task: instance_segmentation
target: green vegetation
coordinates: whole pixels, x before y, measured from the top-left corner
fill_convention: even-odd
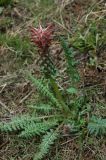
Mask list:
[[[88,20],[85,25],[86,26],[82,26],[79,28],[80,29],[76,31],[75,36],[70,39],[71,43],[74,48],[78,50],[82,53],[85,54],[85,53],[90,55],[90,61],[89,61],[91,65],[97,65],[97,58],[96,58],[102,48],[106,45],[106,41],[105,30],[106,21],[103,16],[103,18],[98,17],[98,18],[93,20],[92,22],[92,20]]]
[[[0,0],[0,6],[5,6],[9,4],[11,4],[12,0]]]
[[[10,35],[2,34],[0,36],[0,45],[3,45],[5,47],[11,48],[9,49],[14,53],[17,58],[25,60],[26,58],[30,58],[31,57],[32,47],[31,45],[28,37],[22,37],[22,38],[18,35],[12,36],[14,35]]]
[[[106,114],[105,86],[106,56],[105,52],[106,40],[105,28],[106,24],[105,15],[106,11],[104,2],[95,0],[91,3],[79,1],[78,2],[74,1],[66,1],[50,0],[22,0],[0,0],[0,56],[0,112],[0,157],[4,160],[31,160],[76,160],[105,160]],[[37,28],[40,24],[46,28],[50,22],[54,24],[53,37],[50,48],[43,54],[41,50],[37,51],[37,47],[31,42],[30,27],[32,26]]]
[[[45,97],[47,97],[48,101],[48,103],[46,100],[46,104],[38,104],[36,107],[32,106],[33,110],[32,115],[28,116],[23,115],[23,116],[12,120],[11,122],[7,123],[1,123],[0,126],[0,130],[6,132],[20,131],[19,137],[22,138],[31,138],[37,135],[41,136],[42,135],[44,134],[41,144],[39,146],[39,151],[35,154],[34,159],[35,160],[41,160],[49,151],[50,146],[52,145],[57,138],[59,138],[60,127],[66,124],[69,128],[69,132],[72,133],[76,134],[80,134],[80,137],[85,137],[89,132],[92,134],[98,135],[102,135],[106,133],[106,119],[99,118],[95,117],[92,117],[91,111],[91,107],[89,108],[87,107],[88,103],[85,99],[85,97],[82,98],[76,94],[78,94],[76,88],[72,87],[67,89],[67,99],[65,102],[62,96],[65,91],[60,92],[55,78],[52,76],[48,77],[48,82],[50,81],[49,85],[51,88],[45,85],[42,81],[35,78],[31,75],[27,76],[37,88],[40,93]],[[73,53],[68,46],[64,39],[62,39],[62,46],[64,50],[67,59],[68,65],[68,74],[70,70],[72,84],[75,82],[77,76],[79,78],[78,74],[76,71],[74,58],[71,54]],[[89,119],[85,117],[88,113],[89,115]],[[75,97],[71,96],[71,95],[75,94],[76,96]],[[69,99],[73,99],[73,101],[68,101]]]
[[[104,134],[106,134],[106,119],[96,118],[98,117],[92,117],[89,124],[88,123],[88,128],[90,132],[96,134],[94,135],[98,135],[99,133],[99,135]]]

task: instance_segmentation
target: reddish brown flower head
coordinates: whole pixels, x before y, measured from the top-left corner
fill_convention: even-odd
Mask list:
[[[48,48],[51,42],[52,38],[53,29],[53,25],[50,24],[50,26],[49,24],[47,28],[42,28],[42,27],[40,24],[38,29],[33,27],[31,27],[31,39],[32,41],[39,49],[44,50]]]

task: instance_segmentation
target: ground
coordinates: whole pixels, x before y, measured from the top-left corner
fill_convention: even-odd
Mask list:
[[[30,41],[30,31],[29,33],[30,26],[38,26],[40,21],[44,26],[49,23],[53,23],[55,26],[54,39],[50,48],[53,56],[60,70],[62,70],[63,64],[62,51],[58,42],[57,37],[61,35],[67,37],[70,45],[76,47],[76,41],[77,43],[77,47],[81,40],[79,40],[77,36],[80,33],[90,32],[89,26],[93,24],[95,32],[99,32],[101,35],[98,43],[102,45],[93,48],[89,54],[88,49],[84,50],[84,47],[77,48],[77,54],[76,58],[79,62],[78,67],[79,72],[81,76],[81,81],[78,87],[85,90],[87,95],[91,101],[92,106],[95,107],[94,111],[97,115],[106,116],[106,38],[105,34],[106,24],[106,5],[105,0],[79,0],[81,1],[73,0],[74,1],[68,0],[46,0],[35,0],[25,1],[14,0],[10,5],[2,6],[0,8],[0,77],[0,121],[6,121],[10,120],[13,116],[22,114],[28,111],[28,104],[36,102],[38,95],[36,94],[36,90],[28,80],[25,75],[26,72],[29,71],[39,76],[39,68],[37,65],[37,50],[34,46]],[[81,146],[78,136],[74,137],[69,135],[70,136],[65,136],[58,141],[49,154],[44,160],[78,160],[106,160],[106,141],[105,137],[92,137],[88,139],[88,136],[83,142],[83,146]],[[39,142],[36,137],[31,140],[26,141],[24,140],[20,141],[15,135],[5,135],[1,133],[0,136],[0,160],[31,160],[33,156],[37,146]],[[87,40],[87,45],[92,48],[92,36],[90,40],[89,39],[90,35]]]

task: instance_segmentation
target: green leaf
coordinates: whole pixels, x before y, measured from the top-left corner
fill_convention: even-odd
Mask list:
[[[54,109],[51,105],[47,104],[39,104],[37,105],[30,105],[29,107],[34,109],[35,110],[37,111],[35,112],[39,112],[48,113],[54,110]]]
[[[95,116],[93,116],[90,120],[90,122],[88,124],[88,129],[91,134],[100,135],[106,134],[106,119],[99,118]]]
[[[76,68],[76,62],[73,55],[74,55],[74,53],[73,48],[69,48],[69,46],[65,39],[61,37],[60,38],[61,43],[63,50],[64,48],[64,53],[66,58],[67,66],[67,71],[70,77],[72,82],[74,83],[79,81],[80,79],[79,73],[78,72]]]
[[[70,94],[77,94],[78,92],[78,90],[76,88],[72,87],[71,87],[67,89],[67,92]]]
[[[26,126],[27,125],[31,124],[33,122],[38,122],[38,119],[34,117],[27,115],[23,115],[21,116],[12,118],[12,120],[10,122],[6,123],[0,123],[0,131],[5,132],[13,132],[19,130],[17,131],[24,129]]]
[[[2,14],[4,7],[0,7],[0,14]]]
[[[48,153],[51,146],[58,137],[58,133],[52,130],[51,132],[47,132],[46,136],[45,134],[40,145],[39,146],[39,150],[41,150],[37,153],[35,155],[33,160],[40,160],[45,157],[46,154]]]
[[[34,123],[34,122],[28,125],[26,125],[26,127],[21,133],[19,136],[19,137],[26,138],[30,138],[36,135],[40,135],[43,134],[48,130],[57,125],[57,120],[53,119],[55,120],[52,119],[52,121],[47,121],[39,123]]]
[[[55,107],[57,107],[61,108],[61,105],[58,101],[50,90],[47,85],[44,85],[42,81],[39,79],[37,79],[30,74],[28,74],[29,81],[30,79],[32,82],[38,89],[42,94],[50,99],[53,104],[55,104]]]

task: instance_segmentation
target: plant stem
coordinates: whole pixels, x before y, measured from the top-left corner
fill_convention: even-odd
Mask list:
[[[51,76],[50,80],[52,87],[56,95],[56,97],[61,105],[64,115],[65,113],[66,115],[70,113],[70,110],[63,100],[63,98],[60,92],[57,84],[53,78]]]

